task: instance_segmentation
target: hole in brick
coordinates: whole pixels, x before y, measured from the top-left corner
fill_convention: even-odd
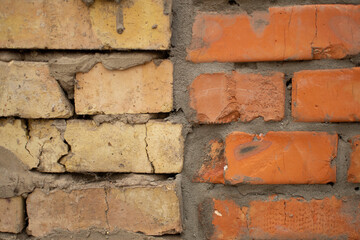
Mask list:
[[[334,186],[334,183],[332,182],[328,182],[327,185]]]
[[[231,5],[235,5],[239,6],[239,4],[234,0],[230,0],[227,2]]]
[[[355,191],[359,191],[360,187],[355,187],[354,189]]]
[[[286,86],[288,90],[289,88],[289,91],[292,87],[292,78],[288,79],[286,82]]]

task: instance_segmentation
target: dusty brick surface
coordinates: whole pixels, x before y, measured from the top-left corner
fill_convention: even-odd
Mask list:
[[[350,161],[350,165],[348,171],[348,182],[356,183],[360,183],[360,135],[359,135],[352,137],[350,141],[352,150],[351,155]]]
[[[358,200],[350,200],[345,197],[340,199],[331,196],[331,198],[317,199],[306,201],[302,199],[292,198],[284,200],[254,201],[250,202],[249,206],[240,206],[231,200],[222,200],[212,199],[211,203],[213,211],[210,216],[212,225],[214,230],[209,239],[217,240],[218,239],[239,239],[243,238],[262,239],[319,239],[340,238],[355,239],[359,238],[359,223],[360,219],[359,204]]]
[[[292,100],[292,115],[295,121],[314,122],[352,122],[360,120],[360,68],[353,68],[349,69],[321,70],[308,70],[294,73],[293,81]]]
[[[0,198],[0,232],[18,233],[21,232],[24,227],[25,223],[25,216],[24,201],[22,197],[14,197],[10,198]]]
[[[166,0],[167,4],[163,0],[157,1],[138,0],[122,2],[119,7],[114,1],[97,0],[92,6],[88,7],[80,0],[72,0],[68,1],[56,0],[52,1],[40,0],[27,1],[25,0],[3,0],[0,9],[0,47],[2,48],[79,49],[154,49],[161,50],[168,49],[171,35],[170,25],[171,5],[171,1]],[[117,31],[117,14],[122,15],[122,21],[124,30],[120,35]],[[158,27],[153,28],[154,24]],[[121,10],[120,14],[117,10]]]
[[[325,184],[331,182],[336,182],[336,170],[331,161],[337,156],[337,148],[338,138],[337,134],[332,134],[321,132],[269,132],[264,135],[258,135],[239,132],[233,132],[227,136],[224,145],[215,142],[209,154],[210,159],[205,161],[195,176],[195,182],[202,182],[221,183],[224,181],[229,184],[247,183],[254,184]]]
[[[48,64],[39,62],[23,62],[13,61],[9,63],[0,62],[0,90],[2,94],[0,96],[0,116],[18,116],[24,118],[70,118],[73,114],[73,107],[69,101],[65,96],[62,90],[56,80],[50,76]]]
[[[173,67],[171,61],[164,59],[158,66],[153,62],[148,63],[130,68],[125,70],[108,70],[100,63],[96,64],[88,73],[78,73],[76,77],[77,83],[75,87],[75,108],[77,114],[96,114],[100,113],[107,114],[142,113],[171,112],[173,104],[173,93],[172,89],[173,83]]]
[[[280,121],[284,116],[285,92],[283,80],[284,76],[282,73],[270,73],[269,75],[253,74],[242,74],[234,71],[231,75],[222,73],[210,74],[202,74],[195,79],[190,86],[190,105],[196,112],[196,117],[195,121],[202,123],[225,123],[239,120],[245,122],[250,121],[258,117],[263,117],[265,121]]]
[[[167,122],[161,122],[151,121],[146,124],[146,137],[147,151],[149,159],[154,167],[155,173],[181,173],[183,166],[183,158],[184,140],[182,136],[182,124],[174,124]]]
[[[5,148],[15,154],[17,158],[21,160],[29,169],[35,168],[39,165],[39,160],[33,156],[28,152],[26,148],[28,140],[27,132],[24,120],[16,119],[17,120],[11,119],[0,119],[0,146]]]
[[[64,155],[68,154],[68,145],[64,141],[61,131],[66,128],[66,124],[64,120],[29,120],[29,140],[26,146],[26,148],[32,156],[39,160],[39,165],[37,168],[38,171],[45,172],[58,172],[56,173],[65,172],[65,167],[58,162]]]
[[[98,126],[92,121],[86,120],[71,120],[67,122],[64,138],[71,147],[71,152],[62,158],[61,162],[69,172],[124,172],[147,173],[176,173],[181,172],[183,164],[183,140],[181,135],[182,127],[180,124],[173,124],[165,122],[150,122],[146,124],[126,124],[122,122],[104,123]]]
[[[46,194],[43,190],[37,189],[27,197],[27,208],[29,220],[28,233],[34,236],[39,237],[47,235],[55,231],[66,230],[72,232],[91,229],[98,229],[113,232],[119,230],[124,230],[134,232],[140,232],[149,235],[175,234],[181,232],[181,225],[179,201],[175,191],[175,185],[172,181],[158,186],[139,186],[119,188],[90,188],[74,190],[70,192],[58,190]]]
[[[212,13],[198,13],[193,24],[193,30],[192,43],[188,49],[188,60],[195,62],[210,62],[214,61],[225,62],[285,61],[290,60],[305,60],[329,58],[340,59],[360,52],[360,44],[357,40],[360,35],[360,18],[358,13],[360,6],[356,5],[312,5],[277,7],[272,7],[265,11],[255,11],[251,14],[243,13],[232,14]]]
[[[193,182],[203,182],[220,183],[225,184],[224,175],[224,168],[226,164],[224,153],[224,141],[220,140],[211,140],[208,145],[209,149],[203,163],[201,167],[193,177]]]

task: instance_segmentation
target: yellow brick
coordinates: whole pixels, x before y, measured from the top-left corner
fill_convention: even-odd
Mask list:
[[[30,0],[1,0],[0,11],[0,48],[37,48],[60,49],[146,49],[162,50],[169,48],[171,34],[170,25],[170,14],[163,14],[167,11],[164,6],[171,6],[171,1],[167,0],[122,0],[120,6],[113,1],[105,0],[96,0],[92,6],[88,7],[80,0]],[[125,28],[122,34],[117,33],[116,28],[116,14],[120,9],[123,14],[123,24]]]
[[[142,113],[170,112],[172,109],[173,97],[172,90],[173,76],[172,78],[173,68],[172,63],[168,60],[163,60],[158,67],[152,62],[124,70],[108,70],[99,62],[96,66],[87,73],[78,73],[76,77],[77,81],[77,85],[75,88],[75,108],[77,114],[96,114],[100,113],[105,114]]]

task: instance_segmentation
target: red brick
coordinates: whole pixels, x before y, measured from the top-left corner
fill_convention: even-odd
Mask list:
[[[338,138],[337,134],[332,134],[321,132],[269,132],[265,135],[258,135],[239,132],[234,132],[226,137],[225,146],[225,156],[216,148],[209,153],[211,161],[207,162],[205,161],[196,176],[195,181],[200,182],[222,183],[222,177],[225,173],[225,182],[231,184],[245,183],[256,184],[325,184],[329,182],[336,182],[336,169],[331,162],[336,156]],[[220,169],[219,165],[225,161],[226,165]]]
[[[14,197],[10,198],[0,198],[0,232],[4,232],[17,233],[21,232],[24,227],[25,223],[25,218],[24,214],[25,212],[24,205],[24,201],[22,197]]]
[[[213,140],[209,142],[210,151],[208,152],[207,157],[201,167],[195,175],[193,179],[193,182],[203,182],[220,183],[224,184],[224,168],[226,164],[224,156],[224,144],[222,140]]]
[[[286,60],[304,60],[328,58],[340,59],[360,52],[360,16],[359,12],[360,6],[354,5],[341,5],[315,5],[272,7],[265,11],[256,11],[251,14],[244,13],[234,14],[222,14],[200,13],[196,16],[193,28],[192,43],[188,50],[188,60],[195,62],[210,62],[214,61],[225,62],[281,61]]]
[[[354,68],[350,69],[320,70],[302,71],[295,73],[293,79],[292,102],[292,115],[296,121],[313,122],[352,122],[360,120],[360,68]]]
[[[231,74],[218,73],[214,74],[203,74],[197,77],[190,86],[190,105],[196,112],[196,117],[195,121],[202,123],[226,123],[239,120],[246,122],[250,121],[258,117],[263,117],[266,122],[271,120],[280,121],[284,116],[285,94],[283,78],[285,74],[277,72],[268,75],[254,74],[242,74],[235,71]]]
[[[350,166],[348,172],[348,182],[356,183],[360,183],[360,135],[357,135],[350,140],[352,151],[351,155]]]
[[[229,200],[217,200],[213,199],[213,204],[212,223],[214,231],[210,239],[215,240],[225,239],[229,240],[234,239],[245,239],[249,238],[254,239],[324,239],[335,238],[356,239],[360,239],[360,206],[358,200],[343,198],[342,200],[332,197],[319,200],[314,199],[309,201],[295,198],[273,201],[254,201],[250,202],[249,207],[240,206]]]

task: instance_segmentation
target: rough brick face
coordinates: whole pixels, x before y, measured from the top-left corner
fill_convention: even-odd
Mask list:
[[[360,21],[359,12],[360,6],[352,5],[306,5],[302,6],[271,7],[266,11],[255,11],[251,15],[246,13],[230,14],[197,13],[193,27],[192,43],[188,50],[188,59],[194,62],[210,62],[214,61],[225,62],[281,61],[286,60],[306,60],[328,58],[338,59],[350,55],[360,53],[360,44],[357,40],[360,36]]]
[[[240,206],[231,200],[221,200],[213,199],[212,202],[213,207],[212,216],[205,214],[204,215],[211,218],[214,231],[208,238],[214,240],[225,240],[249,238],[254,239],[322,239],[337,238],[356,239],[360,238],[359,231],[360,222],[359,201],[345,198],[341,199],[332,197],[318,200],[313,199],[309,201],[293,198],[285,200],[267,201],[254,201],[250,202],[249,207]]]
[[[121,71],[122,70],[108,70],[99,62],[94,68],[87,73],[78,73],[76,77],[77,83],[75,89],[75,108],[77,114],[112,114],[135,113],[145,113],[168,112],[172,110],[173,101],[172,97],[173,69],[171,61],[165,59],[157,66],[152,62]]]
[[[0,146],[5,148],[13,153],[19,159],[30,169],[37,167],[40,161],[29,153],[26,148],[28,140],[27,132],[24,120],[16,119],[17,120],[5,119],[0,119]]]
[[[21,232],[24,227],[25,223],[25,217],[24,215],[25,211],[24,206],[24,202],[22,197],[13,197],[11,198],[0,198],[0,232],[18,233]]]
[[[350,164],[348,172],[348,182],[356,183],[360,183],[360,135],[353,137],[350,141],[352,150]]]
[[[234,132],[226,137],[224,151],[221,145],[214,145],[210,153],[210,161],[204,163],[198,172],[195,181],[203,182],[222,183],[222,174],[226,183],[233,184],[243,183],[258,184],[323,184],[336,181],[336,173],[335,166],[332,166],[331,161],[336,157],[337,151],[337,144],[338,138],[336,134],[331,134],[319,132],[269,132],[265,135],[258,135],[239,132]],[[210,177],[209,173],[216,174]],[[225,151],[224,157],[221,153]]]
[[[73,116],[73,107],[65,96],[62,90],[56,80],[50,76],[48,64],[46,63],[34,62],[23,62],[13,61],[9,63],[0,62],[0,116],[18,116],[24,118],[67,118]]]
[[[203,123],[225,123],[240,120],[244,122],[250,121],[258,117],[263,117],[265,121],[273,120],[278,121],[284,117],[285,93],[283,80],[284,76],[282,73],[272,73],[268,75],[254,74],[242,74],[234,71],[231,75],[222,73],[210,74],[203,74],[197,77],[190,86],[190,105],[196,112],[196,121]]]
[[[322,70],[317,70],[296,72],[293,77],[292,104],[292,115],[296,121],[313,122],[352,122],[360,120],[360,68],[354,68],[350,69]]]
[[[56,0],[51,1],[43,0],[35,0],[31,1],[23,0],[3,0],[0,9],[0,47],[3,48],[37,48],[60,49],[158,49],[168,49],[171,35],[170,25],[171,1],[165,0],[137,0],[122,2],[119,7],[114,1],[97,0],[92,6],[88,7],[80,0],[68,0],[70,1]],[[125,29],[120,35],[117,31],[117,14],[123,19],[118,19]],[[157,27],[153,28],[156,23]]]
[[[181,136],[182,127],[178,124],[173,124],[162,122],[150,122],[146,124],[139,124],[131,125],[120,122],[108,123],[104,123],[97,127],[93,121],[85,120],[68,120],[64,136],[65,140],[71,147],[71,152],[62,158],[61,162],[69,172],[125,172],[148,173],[174,173],[181,172],[183,159],[183,140]],[[152,131],[154,127],[158,131]]]
[[[111,232],[118,230],[125,230],[135,232],[142,232],[148,235],[161,235],[165,233],[174,234],[181,232],[181,225],[179,201],[175,191],[175,185],[172,181],[156,186],[139,186],[119,188],[90,188],[74,190],[67,192],[59,190],[47,193],[37,188],[27,199],[27,208],[29,220],[28,232],[32,235],[38,237],[47,235],[56,230],[67,230],[71,232],[93,228],[105,230]]]

